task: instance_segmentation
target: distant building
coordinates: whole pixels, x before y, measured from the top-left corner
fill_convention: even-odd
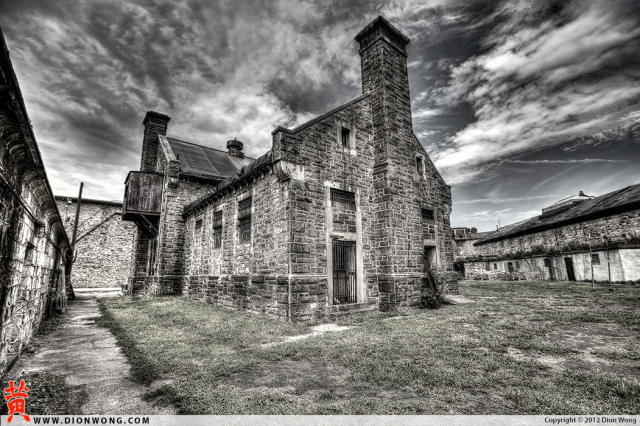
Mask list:
[[[243,143],[233,140],[227,142],[228,153],[165,136],[169,117],[152,111],[146,115],[141,171],[128,174],[123,218],[137,222],[141,229],[137,236],[131,281],[134,293],[177,294],[225,306],[262,312],[293,320],[344,312],[419,306],[428,268],[440,267],[453,271],[452,237],[448,218],[451,211],[450,187],[443,180],[413,132],[405,46],[410,40],[380,16],[357,35],[362,63],[362,95],[294,129],[276,128],[272,133],[272,149],[256,160],[242,156]]]
[[[631,186],[597,197],[588,196],[583,193],[559,201],[543,209],[541,215],[504,227],[473,242],[473,250],[457,250],[456,261],[466,278],[490,278],[498,276],[529,279],[585,281],[624,283],[640,283],[640,184]]]
[[[70,244],[62,223],[46,173],[45,169],[3,36],[0,30],[0,378],[4,375],[36,332],[42,320],[57,306],[62,310],[66,304],[65,290],[71,265]]]
[[[136,231],[136,227],[133,223],[122,220],[122,202],[82,198],[76,241],[72,277],[74,288],[81,288],[118,287],[128,283],[133,253],[134,238]],[[72,237],[77,206],[77,197],[56,196],[55,198],[68,235]]]
[[[462,276],[465,276],[465,266],[464,259],[468,258],[472,258],[477,255],[477,249],[473,244],[480,239],[492,233],[494,231],[482,232],[479,233],[475,227],[470,228],[460,227],[452,228],[454,264],[454,270]]]

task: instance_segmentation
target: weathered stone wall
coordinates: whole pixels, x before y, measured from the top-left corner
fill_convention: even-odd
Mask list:
[[[60,219],[22,98],[16,77],[13,71],[3,36],[0,31],[0,285],[0,377],[4,376],[11,360],[15,358],[28,343],[37,330],[41,321],[55,306],[57,285],[66,265],[69,254],[69,243]]]
[[[122,208],[122,202],[100,200],[82,199],[77,233],[76,254],[72,272],[74,287],[81,288],[117,287],[127,284],[133,256],[133,248],[136,226],[130,222],[123,222],[121,218]],[[68,197],[56,196],[56,201],[68,235],[72,238],[77,206],[77,197]]]
[[[640,209],[607,217],[568,225],[554,229],[474,246],[474,250],[464,251],[460,250],[456,260],[464,262],[466,278],[479,276],[477,273],[482,271],[487,260],[491,263],[491,271],[494,264],[498,265],[498,270],[507,271],[510,261],[515,268],[515,261],[521,262],[523,269],[529,264],[536,265],[530,267],[532,273],[536,272],[541,279],[563,280],[569,279],[564,258],[571,258],[577,280],[591,281],[591,272],[589,252],[590,244],[593,253],[600,255],[601,265],[594,265],[594,280],[607,282],[609,273],[603,257],[609,247],[612,281],[619,282],[636,281],[636,269],[631,262],[623,262],[617,250],[640,242]],[[547,267],[541,266],[544,258],[550,259],[552,271]],[[626,249],[623,253],[633,253],[635,249]]]
[[[332,244],[334,240],[354,241],[357,261],[357,307],[391,309],[402,307],[418,307],[425,276],[423,260],[426,247],[432,250],[433,265],[452,270],[453,254],[449,216],[451,209],[450,188],[445,184],[412,132],[405,48],[388,44],[386,29],[382,28],[363,44],[363,96],[293,130],[278,128],[273,134],[273,165],[269,175],[277,178],[265,178],[247,182],[245,187],[228,189],[232,194],[197,213],[190,213],[185,228],[195,235],[185,238],[188,271],[183,292],[193,297],[246,308],[283,314],[298,319],[324,315],[336,307],[333,298]],[[239,247],[233,226],[227,226],[240,198],[252,191],[256,218],[261,214],[272,222],[254,222],[252,244]],[[225,243],[219,252],[210,250],[212,239],[208,220],[216,209],[222,207],[225,213]],[[355,197],[355,210],[341,208],[330,201],[331,188],[353,193]],[[421,217],[423,208],[433,210],[433,219]],[[265,250],[267,240],[281,243],[273,250]],[[197,220],[202,220],[204,231],[194,232]],[[348,129],[348,141],[345,147],[340,135]],[[275,291],[275,301],[267,295],[266,291]],[[273,261],[275,266],[260,270]],[[206,276],[207,271],[214,271],[216,275]],[[454,282],[451,291],[458,291]]]
[[[523,253],[535,251],[554,252],[565,252],[588,249],[590,241],[592,247],[603,247],[640,241],[640,210],[631,211],[603,218],[572,224],[549,230],[476,246],[478,255],[509,256],[519,252]]]

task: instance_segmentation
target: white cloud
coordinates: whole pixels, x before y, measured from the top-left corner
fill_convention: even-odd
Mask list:
[[[484,43],[489,49],[486,53],[472,58],[452,69],[450,83],[440,100],[443,106],[465,101],[471,104],[477,120],[459,132],[449,141],[448,148],[434,154],[436,166],[444,169],[445,179],[461,183],[486,170],[485,166],[497,158],[507,157],[608,131],[610,137],[626,132],[629,127],[640,122],[637,112],[640,88],[637,83],[640,71],[632,66],[640,31],[638,16],[622,14],[606,2],[578,3],[578,7],[568,6],[566,21],[561,24],[556,16],[548,16],[544,22],[539,22],[539,3],[504,2],[501,12],[506,21],[485,38]]]

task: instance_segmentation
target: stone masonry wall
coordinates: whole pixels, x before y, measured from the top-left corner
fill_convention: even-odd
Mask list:
[[[451,270],[453,257],[449,216],[451,209],[450,188],[445,184],[412,131],[405,47],[389,45],[388,39],[396,37],[381,26],[362,43],[363,96],[293,130],[278,128],[273,134],[273,170],[279,177],[279,194],[278,203],[270,213],[276,218],[282,218],[287,231],[282,233],[289,271],[285,288],[280,274],[255,275],[255,269],[236,270],[243,276],[205,276],[206,267],[201,260],[207,253],[207,234],[186,237],[185,243],[191,276],[186,277],[184,291],[197,298],[208,297],[210,301],[237,300],[236,306],[244,304],[251,309],[282,312],[283,306],[272,301],[257,303],[259,293],[271,288],[287,303],[288,317],[300,319],[324,315],[337,307],[332,298],[332,245],[334,240],[354,241],[356,247],[358,292],[356,305],[363,309],[374,308],[419,307],[421,291],[425,284],[423,257],[426,246],[433,250],[436,265]],[[330,198],[331,188],[353,193],[355,198],[355,211],[333,206]],[[254,262],[260,254],[254,242],[247,253],[234,252],[239,262]],[[190,214],[185,229],[194,231],[196,219],[206,223],[208,213],[203,211],[200,215]],[[216,264],[222,258],[221,272],[232,273],[225,265],[226,253],[210,257]],[[253,190],[255,200],[261,200],[258,180],[243,191]],[[253,230],[254,236],[272,232],[270,227],[258,227]],[[422,219],[422,209],[432,209],[434,219]],[[342,129],[348,130],[348,144],[343,146]],[[225,219],[229,215],[225,204]],[[231,282],[243,283],[234,287]]]
[[[521,253],[536,252],[566,252],[588,249],[589,243],[595,248],[625,244],[640,240],[640,210],[635,210],[599,219],[572,224],[549,230],[476,246],[477,256],[509,256],[516,257]]]
[[[182,291],[186,297],[203,300],[223,306],[250,310],[285,317],[287,313],[286,287],[284,283],[288,283],[288,266],[286,220],[287,210],[281,207],[287,204],[288,193],[287,184],[282,185],[272,170],[268,169],[242,187],[229,190],[216,201],[205,205],[187,217],[185,223],[185,275]],[[242,244],[239,239],[238,218],[238,202],[252,196],[251,223],[251,240]],[[212,226],[215,211],[222,211],[221,248],[214,247],[214,233],[218,230]],[[196,230],[195,223],[201,220],[201,227]]]
[[[43,320],[55,307],[57,287],[65,277],[64,269],[69,255],[69,243],[59,216],[33,132],[2,34],[0,31],[0,378],[5,375],[10,364],[30,341]]]
[[[599,255],[600,259],[606,259],[607,245],[610,249],[609,256],[612,267],[612,281],[636,281],[635,274],[629,271],[625,277],[625,270],[632,271],[634,267],[629,267],[612,252],[640,243],[640,210],[635,210],[599,219],[572,224],[549,230],[476,246],[469,256],[464,256],[464,252],[460,252],[459,260],[465,262],[465,272],[467,278],[475,276],[484,269],[488,261],[491,271],[497,270],[508,271],[509,262],[515,268],[517,261],[525,271],[537,272],[541,279],[566,280],[568,276],[564,258],[571,258],[577,279],[591,281],[591,270],[589,258],[589,245],[591,245],[592,252]],[[599,281],[608,281],[607,261],[601,261],[600,265],[594,265],[594,280]],[[550,259],[552,271],[543,265],[543,258]],[[590,266],[584,266],[586,261]]]
[[[73,266],[72,277],[75,288],[118,287],[127,283],[132,261],[134,239],[137,229],[133,223],[121,221],[122,203],[114,201],[82,199],[77,235],[76,254]],[[56,201],[68,235],[72,237],[77,205],[77,197],[68,197],[56,196]]]

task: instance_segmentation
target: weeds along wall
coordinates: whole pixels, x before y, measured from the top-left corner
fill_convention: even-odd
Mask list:
[[[501,276],[509,272],[521,273],[528,277],[547,280],[566,280],[570,278],[566,259],[570,259],[570,264],[577,281],[590,281],[592,277],[591,266],[593,262],[593,280],[606,283],[610,277],[612,282],[635,282],[640,280],[640,274],[637,260],[640,255],[640,210],[634,210],[593,220],[581,222],[539,232],[473,246],[473,250],[459,250],[455,261],[464,263],[465,277],[472,279],[487,279],[482,277]]]

